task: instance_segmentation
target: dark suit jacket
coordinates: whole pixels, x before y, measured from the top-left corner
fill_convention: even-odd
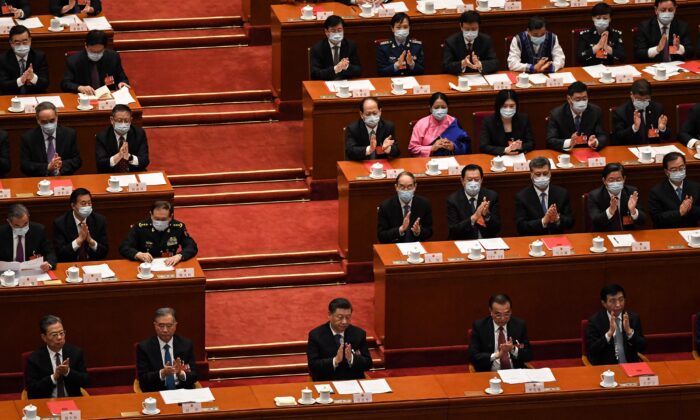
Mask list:
[[[615,354],[615,341],[614,337],[607,341],[605,335],[610,327],[610,323],[607,311],[601,310],[589,318],[586,333],[588,358],[592,365],[619,364],[618,360]],[[634,335],[629,339],[623,331],[625,356],[628,363],[639,362],[638,352],[643,352],[646,347],[646,341],[644,337],[640,319],[638,315],[625,310],[629,317],[630,326],[634,331]]]
[[[55,268],[57,261],[56,256],[47,237],[44,226],[39,223],[29,222],[29,230],[24,239],[25,257],[25,261],[34,255],[43,256],[45,261]],[[12,228],[7,223],[3,223],[0,227],[0,261],[14,261],[13,256],[14,253]]]
[[[361,76],[361,67],[355,42],[345,38],[341,43],[339,53],[340,59],[344,58],[348,58],[350,62],[349,67],[345,70],[337,74],[335,73],[332,52],[327,37],[316,43],[311,49],[311,80],[338,80],[355,78]]]
[[[49,7],[50,13],[56,16],[64,16],[61,12],[62,7],[69,4],[69,0],[50,0]],[[90,5],[95,11],[89,15],[94,15],[98,14],[102,12],[101,0],[90,0]],[[84,6],[78,6],[81,11]],[[69,12],[69,14],[73,12]]]
[[[469,347],[470,359],[476,371],[490,371],[492,363],[490,359],[491,355],[496,351],[495,346],[495,331],[492,317],[488,316],[473,323]],[[513,342],[523,346],[518,351],[518,356],[516,357],[511,354],[512,368],[526,368],[525,363],[532,360],[532,353],[527,334],[527,329],[525,321],[512,316],[506,326],[507,334],[506,340],[511,337]]]
[[[110,158],[118,152],[118,143],[116,135],[111,125],[96,135],[96,160],[97,172],[102,173],[116,172],[118,166],[110,167]],[[132,125],[126,136],[129,153],[138,157],[138,165],[129,165],[129,171],[134,172],[145,171],[150,162],[148,144],[146,134],[142,128]]]
[[[309,371],[314,381],[364,379],[364,372],[372,368],[372,360],[366,342],[366,332],[362,329],[350,324],[344,333],[344,342],[350,344],[354,353],[352,366],[349,365],[349,361],[345,359],[334,369],[333,360],[338,350],[329,323],[325,323],[310,331],[308,336],[307,355]]]
[[[160,377],[159,371],[164,367],[159,342],[157,336],[153,336],[137,344],[137,371],[140,387],[143,392],[152,392],[166,390],[165,383]],[[180,358],[184,364],[189,365],[190,371],[186,375],[186,380],[183,382],[177,382],[176,388],[180,388],[193,389],[197,378],[196,362],[193,350],[192,342],[188,339],[177,335],[173,336],[173,348],[171,349],[173,356],[173,364],[176,358]]]
[[[377,150],[386,138],[390,136],[396,141],[392,146],[389,154],[377,154],[376,151],[367,156],[365,152],[370,143],[369,134],[363,119],[359,119],[348,125],[345,130],[345,156],[346,160],[366,160],[394,158],[399,156],[400,152],[397,140],[394,133],[394,124],[390,121],[381,119],[375,129],[377,141]]]
[[[682,145],[687,145],[690,140],[694,138],[700,139],[700,103],[696,103],[691,109],[686,120],[683,124],[679,134],[678,139]]]
[[[48,176],[46,147],[43,133],[40,127],[35,128],[27,131],[21,136],[21,148],[20,152],[21,170],[26,176],[35,177],[39,177]],[[82,163],[77,144],[76,137],[76,133],[74,129],[58,125],[55,134],[56,151],[60,156],[62,160],[62,166],[60,171],[60,175],[72,175],[80,168]]]
[[[681,203],[668,178],[652,188],[649,198],[649,211],[655,228],[676,228],[697,227],[700,219],[700,184],[686,178],[683,183],[683,196],[691,196],[693,199],[693,204],[691,210],[684,216],[680,216],[679,207]]]
[[[11,161],[9,147],[8,133],[4,130],[0,129],[0,177],[5,177],[11,168]]]
[[[586,66],[600,64],[615,65],[625,61],[625,50],[622,37],[622,32],[618,30],[610,28],[607,29],[608,35],[608,44],[612,49],[612,53],[605,58],[597,58],[592,48],[600,41],[600,36],[595,27],[580,32],[579,36],[576,59],[577,65],[582,66]]]
[[[500,231],[501,225],[498,195],[496,192],[482,187],[476,199],[476,207],[482,202],[485,196],[490,203],[489,209],[490,213],[489,220],[484,220],[486,227],[476,224],[472,225],[470,218],[474,212],[463,188],[450,195],[447,199],[447,213],[449,230],[448,237],[449,240],[457,240],[478,239],[478,233],[480,232],[483,238],[489,238],[496,237]]]
[[[23,18],[27,18],[30,17],[32,12],[31,9],[30,1],[28,0],[5,0],[5,4],[13,7],[17,9],[21,9],[22,10],[24,14]]]
[[[663,107],[660,103],[653,101],[650,102],[648,107],[644,110],[644,116],[639,130],[635,133],[632,128],[635,108],[632,101],[628,101],[614,110],[612,117],[613,125],[614,129],[613,134],[613,143],[617,145],[632,145],[667,142],[671,139],[671,131],[669,125],[664,132],[658,132],[658,137],[648,138],[648,132],[649,128],[653,128],[658,129],[658,119],[664,112]]]
[[[73,211],[71,210],[54,220],[54,245],[59,261],[64,262],[71,262],[78,261],[78,252],[73,250],[72,243],[78,236],[78,230],[73,215]],[[88,254],[89,260],[99,260],[103,259],[107,256],[109,245],[107,234],[107,223],[105,217],[97,213],[93,212],[86,220],[91,237],[96,241],[98,245],[95,251],[88,247]]]
[[[380,243],[391,243],[404,242],[427,241],[432,235],[432,212],[430,202],[426,199],[420,196],[415,195],[411,204],[411,212],[409,228],[402,237],[399,233],[399,229],[403,222],[403,204],[399,201],[398,197],[395,193],[394,196],[381,203],[378,209],[378,238]],[[410,229],[420,216],[421,231],[419,236],[415,237]]]
[[[93,62],[87,57],[87,53],[84,49],[66,58],[66,66],[63,80],[61,84],[63,91],[77,93],[79,86],[91,86],[91,71]],[[105,49],[102,59],[97,62],[100,86],[104,85],[105,78],[108,76],[113,76],[115,87],[122,83],[129,84],[129,81],[123,69],[119,54],[113,50]]]
[[[560,223],[557,225],[550,223],[547,228],[543,228],[541,221],[545,214],[541,206],[539,194],[535,192],[534,186],[530,185],[517,193],[515,198],[516,216],[516,223],[518,234],[522,236],[554,234],[560,234],[574,226],[574,220],[569,202],[569,195],[567,190],[561,187],[549,184],[548,207],[555,203],[560,216]]]
[[[534,140],[528,116],[527,114],[518,112],[514,116],[512,120],[512,131],[507,138],[500,114],[495,114],[485,117],[482,122],[480,137],[480,152],[493,155],[503,155],[509,140],[522,140],[523,144],[522,152],[526,153],[534,149]]]
[[[21,75],[18,61],[14,51],[10,48],[0,59],[0,89],[3,95],[16,95],[21,93],[20,89],[17,85],[17,80]],[[38,78],[36,85],[24,85],[25,90],[24,94],[38,94],[45,93],[49,84],[49,69],[45,53],[41,51],[31,48],[26,58],[26,69],[31,64],[34,72]]]
[[[467,46],[461,31],[448,37],[445,41],[443,48],[443,72],[453,74],[462,74],[462,69],[461,62],[467,55]],[[475,52],[482,64],[482,74],[489,74],[498,71],[499,63],[496,55],[493,49],[490,36],[480,31],[472,44],[472,52]],[[477,71],[467,68],[466,72],[475,72]]]
[[[589,216],[592,222],[592,230],[595,232],[601,232],[618,231],[615,216],[611,219],[608,219],[606,211],[610,204],[610,195],[604,185],[597,188],[589,193],[587,205]],[[633,186],[625,185],[621,193],[621,197],[618,211],[621,216],[630,216],[631,221],[630,212],[627,205],[630,197],[637,189]],[[620,217],[620,224],[623,225],[623,230],[634,230],[637,226],[641,226],[645,223],[646,217],[645,213],[641,210],[641,201],[638,201],[638,219],[631,224],[625,225]]]
[[[554,150],[563,151],[563,147],[564,141],[570,138],[576,131],[574,118],[567,102],[551,111],[548,118],[547,129],[547,147]],[[598,140],[598,146],[595,150],[600,150],[606,146],[608,142],[608,138],[607,134],[603,128],[601,108],[596,105],[589,102],[588,106],[582,115],[580,126],[580,134],[587,136],[595,135]]]
[[[28,399],[46,398],[50,398],[55,386],[50,377],[54,372],[48,349],[45,345],[35,351],[29,356],[24,376]],[[68,375],[64,376],[64,385],[67,395],[74,397],[81,396],[80,387],[84,388],[88,386],[88,374],[83,357],[83,353],[81,349],[66,342],[62,350],[62,360],[69,359],[70,370]]]
[[[658,21],[656,16],[639,23],[638,30],[634,42],[635,62],[661,62],[663,58],[663,53],[657,54],[653,59],[648,57],[648,52],[649,48],[657,46],[661,38],[661,32]],[[687,23],[676,18],[674,18],[670,25],[669,32],[669,45],[672,45],[673,35],[677,35],[680,39],[680,44],[684,46],[685,50],[685,54],[670,54],[670,61],[685,61],[694,58],[694,52],[690,38]]]

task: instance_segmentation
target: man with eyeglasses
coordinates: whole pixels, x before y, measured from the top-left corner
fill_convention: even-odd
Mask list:
[[[155,314],[154,321],[155,335],[139,343],[137,350],[137,369],[139,385],[143,392],[151,392],[183,388],[193,389],[197,380],[197,374],[192,342],[188,339],[175,334],[177,326],[175,310],[171,308],[159,308]]]
[[[417,185],[415,175],[407,170],[398,175],[395,186],[397,194],[381,203],[378,209],[378,238],[380,243],[391,243],[425,241],[432,237],[432,212],[430,203],[426,198],[414,195]]]
[[[321,325],[310,331],[308,338],[307,351],[308,366],[310,374],[314,381],[364,379],[364,372],[372,368],[372,361],[366,342],[366,332],[362,329],[351,324],[352,306],[346,298],[335,298],[328,305],[328,322]]]
[[[145,130],[132,124],[132,110],[126,105],[118,104],[112,110],[110,119],[111,125],[96,135],[96,164],[98,173],[121,172],[119,173],[146,171],[149,161],[149,149]]]
[[[473,323],[469,348],[470,360],[476,371],[495,371],[502,369],[525,368],[525,363],[532,360],[532,353],[527,334],[527,328],[524,320],[512,316],[511,300],[507,294],[495,294],[489,300],[490,315]]]
[[[10,47],[0,59],[0,91],[3,95],[36,94],[46,93],[49,83],[49,69],[45,53],[32,47],[31,31],[23,25],[16,25],[9,31],[9,41]]]
[[[668,178],[651,189],[649,200],[649,211],[655,228],[676,228],[697,227],[700,216],[700,184],[686,178],[686,163],[684,154],[672,152],[664,155],[663,162],[664,172]]]
[[[46,315],[41,319],[40,324],[41,337],[45,344],[30,355],[27,360],[24,375],[28,399],[47,398],[75,397],[81,395],[81,388],[88,387],[88,373],[84,362],[82,350],[76,346],[66,343],[66,331],[63,326],[62,321],[59,317],[52,315]]]

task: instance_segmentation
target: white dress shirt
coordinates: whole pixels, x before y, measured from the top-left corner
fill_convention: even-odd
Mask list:
[[[513,37],[510,47],[507,61],[509,70],[516,72],[529,72],[531,64],[522,62],[521,57],[521,47],[519,43],[519,38],[517,35]],[[559,43],[556,34],[552,34],[554,41],[552,49],[552,57],[550,57],[554,68],[554,73],[565,66],[565,55]],[[533,45],[533,49],[535,53],[538,53],[542,45]]]
[[[340,334],[341,336],[341,342],[345,344],[344,336],[344,332],[337,332],[333,330],[332,325],[331,327],[329,322],[329,327],[334,338],[335,338],[335,335]],[[354,354],[355,353],[351,352],[351,357],[349,361],[348,362],[349,366],[352,366],[354,358]],[[334,356],[332,359],[333,366],[334,370],[337,366],[337,363]]]
[[[15,55],[19,66],[20,60],[24,60],[25,64],[25,72],[29,67],[29,63],[27,62],[29,54],[26,55],[28,56],[22,57],[18,55]],[[32,85],[36,85],[38,80],[38,77],[36,73],[33,73],[33,76],[30,82]],[[20,77],[17,78],[17,87],[21,87],[25,84],[21,81],[21,75],[20,73]]]
[[[613,316],[608,310],[607,312],[608,317],[610,323],[615,322],[616,322],[615,319],[619,320],[621,326],[623,325],[622,316],[623,312],[620,313],[617,317],[613,317]],[[606,332],[605,335],[606,341],[609,342],[614,337],[608,333],[610,332]],[[615,335],[620,334],[624,332],[624,329],[622,332],[621,330],[616,328]],[[632,337],[633,337],[635,331],[633,329],[631,333],[631,334],[627,335],[628,339]]]
[[[657,19],[657,23],[659,27],[660,32],[662,36],[665,32],[667,35],[667,43],[669,47],[673,45],[673,39],[669,35],[670,28],[671,24],[667,25],[667,29],[664,33],[663,26]],[[648,49],[648,58],[655,58],[658,54],[663,54],[663,50],[660,52],[657,51],[657,46],[653,46]],[[685,47],[680,43],[678,49],[676,53],[682,56],[685,52]]]
[[[491,362],[491,371],[498,371],[501,367],[500,360],[497,356],[499,345],[498,341],[499,337],[499,330],[500,326],[493,322],[494,330],[494,347],[495,351],[491,354],[490,358]],[[518,356],[518,347],[514,345],[512,350],[508,355],[511,362],[511,368],[513,365],[513,358]],[[507,329],[507,325],[503,325],[503,332],[505,337],[507,343],[509,337]]]
[[[56,360],[56,354],[59,354],[61,362],[65,361],[62,354],[62,349],[57,352],[52,351],[47,345],[47,349],[49,353],[49,357],[52,365],[52,371],[55,372],[57,367]],[[57,382],[52,373],[50,376],[51,381],[54,385],[51,395],[53,399],[57,397]],[[64,377],[69,375],[70,371],[70,367],[67,372]],[[64,386],[65,388],[65,383]]]
[[[87,223],[86,220],[84,221],[79,220],[75,215],[75,213],[73,213],[73,218],[75,222],[78,232],[80,232],[81,227],[81,223]],[[73,251],[77,251],[79,247],[77,243],[77,239],[76,239],[71,242]],[[96,241],[94,241],[95,245],[93,246],[89,244],[88,244],[90,248],[94,251],[96,251],[98,245]]]

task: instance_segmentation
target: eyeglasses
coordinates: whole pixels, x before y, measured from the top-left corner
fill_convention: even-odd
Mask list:
[[[176,323],[159,323],[155,326],[159,329],[167,329],[167,330],[171,329],[175,327]]]
[[[497,319],[505,319],[510,318],[512,314],[513,313],[509,312],[502,313],[497,312],[493,314],[493,317]]]
[[[686,170],[686,166],[684,165],[681,166],[673,168],[669,168],[668,171],[671,172],[685,171]]]
[[[64,330],[60,331],[47,334],[48,336],[49,337],[53,339],[60,337],[64,337],[66,335],[66,331]]]

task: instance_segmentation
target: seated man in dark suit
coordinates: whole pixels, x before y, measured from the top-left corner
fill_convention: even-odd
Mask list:
[[[102,12],[101,0],[49,0],[49,12],[55,16],[62,16],[66,14],[79,14],[96,15]]]
[[[142,128],[131,125],[132,121],[132,110],[126,105],[115,105],[110,118],[111,126],[96,135],[96,164],[98,173],[121,172],[134,172],[145,171],[149,163],[149,153],[146,133]]]
[[[424,58],[422,42],[415,39],[409,38],[410,30],[410,17],[405,13],[401,12],[395,14],[391,20],[391,26],[393,34],[392,38],[381,43],[377,48],[377,54],[376,59],[377,63],[378,75],[383,77],[394,76],[401,76],[420,75],[424,73]]]
[[[364,372],[372,368],[372,360],[366,342],[366,332],[362,329],[351,324],[352,308],[351,304],[346,298],[335,298],[328,305],[328,316],[329,322],[315,328],[309,332],[307,348],[307,356],[310,375],[314,381],[364,379]]]
[[[566,189],[550,184],[551,170],[549,159],[542,157],[535,157],[529,163],[531,178],[534,184],[525,188],[516,194],[515,203],[516,223],[518,234],[522,236],[554,234],[560,234],[574,226],[574,221],[569,202],[569,195]]]
[[[25,19],[30,17],[32,15],[30,1],[28,0],[1,0],[0,3],[2,7],[2,15],[6,16],[10,15],[16,19]]]
[[[700,146],[700,103],[696,103],[689,112],[687,117],[680,130],[678,137],[679,142],[689,148],[697,150],[697,147]]]
[[[27,28],[21,25],[17,25],[11,28],[9,35],[10,49],[0,58],[0,89],[3,95],[32,94],[46,93],[49,82],[49,70],[45,53],[40,50],[31,48],[31,33]]]
[[[581,31],[579,35],[577,55],[577,65],[584,66],[600,64],[611,65],[618,64],[625,61],[625,51],[621,31],[610,28],[612,9],[607,3],[601,2],[593,6],[592,13],[593,27],[589,29]]]
[[[615,144],[626,145],[633,145],[666,142],[670,141],[671,131],[667,125],[668,119],[664,112],[662,104],[651,100],[652,87],[646,79],[639,79],[634,81],[631,88],[630,100],[616,108],[612,116],[614,130],[613,134]]]
[[[368,97],[363,99],[360,105],[360,119],[346,127],[345,132],[345,154],[346,160],[357,160],[389,159],[398,157],[400,153],[398,143],[394,138],[394,124],[390,121],[385,120],[381,118],[381,107],[378,99],[373,97]]]
[[[5,177],[11,168],[11,162],[9,146],[9,137],[7,131],[0,129],[0,178]]]
[[[153,323],[156,335],[149,338],[139,343],[137,347],[137,373],[140,387],[143,392],[152,392],[182,388],[193,389],[197,380],[196,361],[191,340],[175,334],[177,326],[175,310],[171,308],[161,308],[156,311]]]
[[[658,62],[685,61],[693,58],[694,54],[687,23],[675,17],[677,10],[676,0],[655,0],[655,16],[640,23],[634,42],[635,62]]]
[[[356,44],[350,40],[344,38],[344,21],[340,16],[332,15],[325,20],[324,25],[324,30],[326,38],[316,43],[311,49],[311,80],[334,80],[349,79],[361,76],[361,69]]]
[[[500,369],[526,368],[525,364],[533,358],[528,338],[525,320],[512,316],[510,298],[504,294],[496,294],[489,299],[490,316],[473,322],[469,346],[470,360],[476,371],[480,372],[487,371],[496,371]]]
[[[10,261],[23,262],[40,257],[45,258],[40,268],[45,272],[55,268],[57,262],[55,254],[47,237],[45,229],[42,224],[30,222],[30,217],[28,209],[24,205],[18,204],[11,204],[8,210],[7,224],[1,224],[0,230],[0,261]]]
[[[547,139],[547,147],[555,150],[568,152],[575,147],[588,147],[594,150],[599,150],[605,147],[608,141],[606,132],[603,128],[601,108],[594,104],[589,104],[587,86],[580,81],[576,81],[567,88],[567,102],[551,111],[548,118],[546,135]]]
[[[425,198],[414,195],[417,185],[415,175],[410,172],[405,171],[398,175],[396,182],[396,188],[397,194],[381,203],[378,210],[378,238],[380,243],[391,243],[425,241],[432,237],[432,212],[430,202]]]
[[[644,212],[638,208],[638,200],[639,194],[637,188],[629,185],[625,185],[624,167],[618,163],[609,163],[604,167],[602,177],[603,185],[588,193],[587,208],[594,232],[601,232],[631,230],[643,225],[646,219]]]
[[[460,27],[461,31],[452,35],[446,39],[443,48],[443,72],[457,75],[461,73],[478,72],[484,74],[494,73],[498,70],[499,64],[497,57],[493,49],[490,36],[479,31],[480,19],[480,15],[475,11],[468,11],[461,14],[460,19]]]
[[[676,228],[697,227],[700,220],[700,184],[686,178],[686,169],[685,156],[677,152],[672,152],[665,155],[663,159],[664,172],[668,178],[652,188],[649,198],[649,211],[655,228]]]
[[[625,310],[626,298],[624,287],[616,284],[608,284],[602,288],[600,295],[601,303],[604,309],[598,312],[589,318],[586,333],[588,359],[592,365],[600,365],[639,362],[638,352],[643,352],[646,346],[646,341],[644,337],[640,317],[636,314]]]
[[[41,337],[46,345],[39,348],[29,356],[24,374],[28,399],[49,398],[74,397],[81,396],[81,388],[88,387],[88,375],[81,349],[73,345],[66,343],[66,334],[60,318],[52,315],[46,315],[41,319],[40,324]]]
[[[460,240],[496,237],[500,231],[501,223],[499,209],[498,194],[494,191],[482,187],[483,179],[483,169],[477,164],[468,164],[461,170],[461,180],[463,188],[447,197],[447,213],[449,230],[448,239],[453,240]]]
[[[107,256],[109,245],[107,237],[107,227],[105,217],[92,211],[91,193],[87,189],[79,188],[72,191],[70,198],[71,210],[54,220],[54,242],[59,261],[66,262],[101,260]]]
[[[27,131],[22,135],[20,152],[21,170],[26,176],[37,177],[68,175],[74,174],[81,166],[81,159],[77,145],[76,134],[74,129],[58,125],[58,117],[55,105],[49,102],[42,102],[36,108],[36,119],[39,127]]]
[[[118,52],[106,48],[108,40],[106,33],[99,30],[90,30],[86,36],[85,49],[66,58],[66,66],[63,80],[61,86],[64,92],[82,93],[86,95],[94,95],[95,90],[105,85],[112,90],[128,87],[129,81],[122,67],[121,60]]]

